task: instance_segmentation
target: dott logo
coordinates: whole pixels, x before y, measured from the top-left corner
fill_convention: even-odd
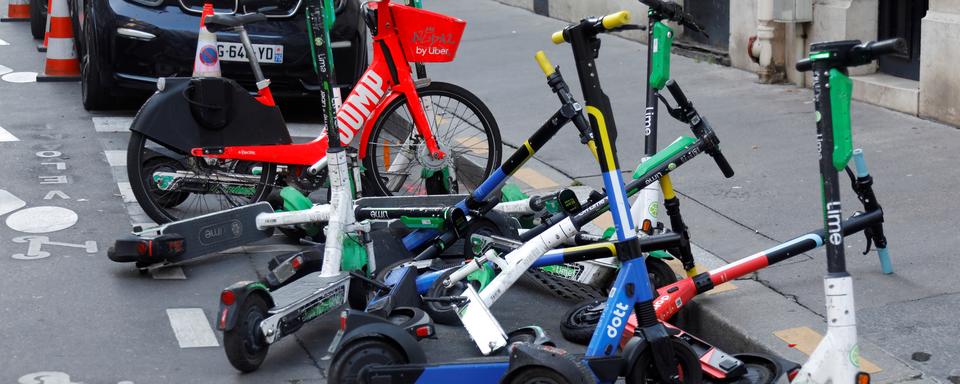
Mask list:
[[[352,141],[356,133],[359,132],[363,125],[372,114],[374,109],[382,99],[385,93],[383,79],[375,72],[371,70],[366,72],[345,102],[338,113],[337,120],[339,125],[342,142],[348,143]]]
[[[618,334],[618,328],[622,325],[627,314],[627,310],[630,309],[628,305],[624,303],[617,303],[613,312],[614,316],[611,321],[607,326],[607,333],[608,337],[612,338],[616,338]]]

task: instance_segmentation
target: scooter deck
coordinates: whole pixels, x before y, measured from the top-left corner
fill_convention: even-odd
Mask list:
[[[271,344],[284,336],[296,331],[304,323],[341,308],[347,301],[350,285],[350,274],[343,272],[337,275],[329,277],[323,277],[318,273],[312,273],[288,284],[270,293],[274,306],[268,311],[269,316],[261,322],[260,327],[267,342]]]
[[[339,287],[349,278],[349,274],[344,273],[330,277],[321,277],[319,272],[312,273],[271,292],[271,296],[274,302],[274,307],[269,312],[272,314],[284,312],[292,307],[299,306],[296,304],[306,303],[316,296],[323,296],[323,292],[329,289],[334,289]]]
[[[238,246],[245,245],[271,237],[274,229],[258,230],[256,224],[256,217],[262,213],[272,213],[273,209],[267,201],[252,204],[200,216],[163,225],[158,230],[148,229],[143,232],[152,232],[156,231],[160,234],[177,234],[184,237],[184,252],[179,255],[166,258],[167,263],[176,263],[227,250]]]

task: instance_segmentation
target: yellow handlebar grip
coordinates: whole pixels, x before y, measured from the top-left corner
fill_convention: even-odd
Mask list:
[[[548,77],[555,72],[555,68],[546,56],[543,51],[539,51],[535,54],[535,58],[544,74]]]
[[[558,31],[553,33],[551,37],[551,41],[555,44],[561,44],[565,42],[563,31]]]
[[[624,25],[630,22],[630,12],[625,10],[619,12],[607,15],[602,18],[602,24],[604,28],[608,30],[616,28]]]

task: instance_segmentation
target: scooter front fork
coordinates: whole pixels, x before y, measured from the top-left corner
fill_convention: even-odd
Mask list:
[[[859,348],[857,344],[857,336],[855,310],[852,278],[848,275],[836,277],[829,276],[824,279],[827,313],[826,311],[827,329],[826,334],[793,381],[792,384],[851,383],[856,383],[856,377],[860,370]]]

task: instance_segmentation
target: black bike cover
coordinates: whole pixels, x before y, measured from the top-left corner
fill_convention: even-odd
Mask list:
[[[255,145],[288,144],[292,142],[279,108],[264,105],[255,100],[248,91],[232,80],[224,78],[199,78],[177,77],[164,79],[164,87],[147,100],[135,117],[130,129],[143,134],[151,140],[182,153],[188,153],[192,148]]]

